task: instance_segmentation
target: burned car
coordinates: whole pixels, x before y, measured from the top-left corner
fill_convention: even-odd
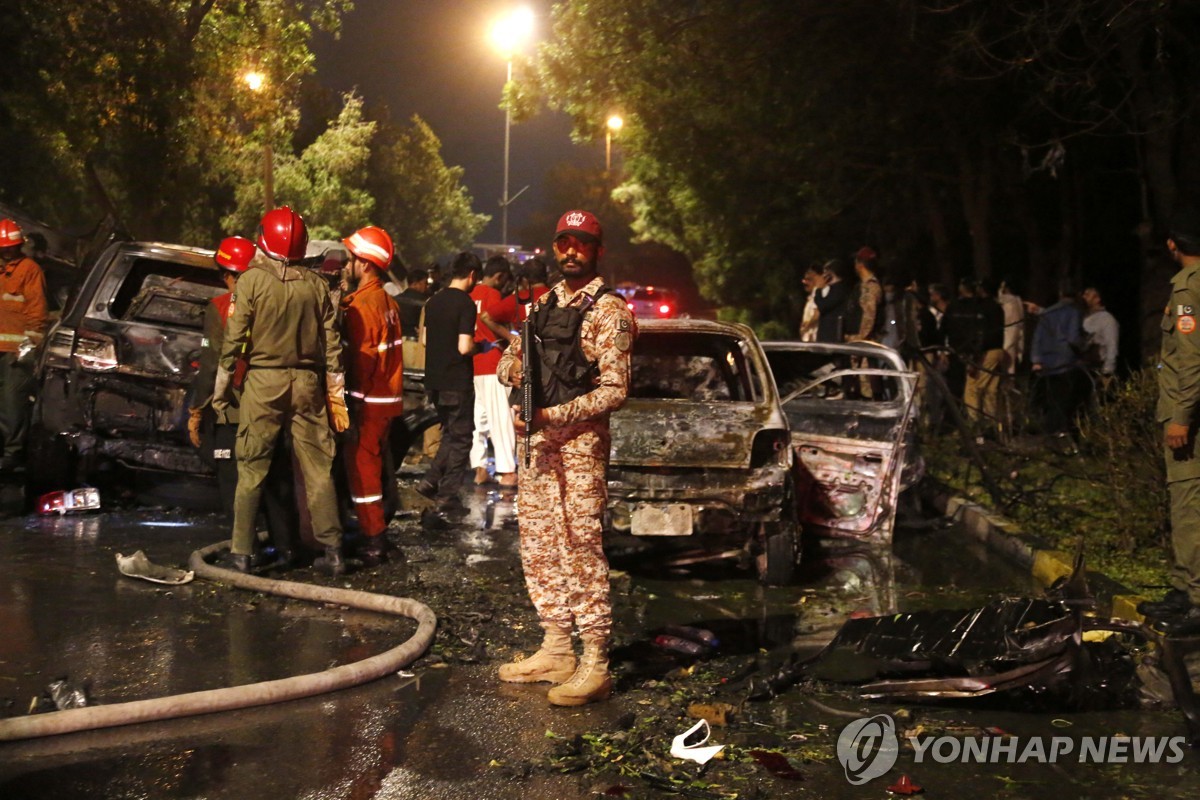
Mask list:
[[[611,419],[612,445],[608,481],[610,527],[640,537],[698,544],[710,554],[730,555],[730,541],[753,558],[761,581],[777,585],[791,581],[798,559],[798,528],[795,513],[792,461],[787,425],[763,351],[753,332],[745,325],[697,320],[643,320],[632,354],[632,375],[628,401]]]
[[[797,511],[804,529],[825,537],[839,537],[874,543],[890,543],[900,495],[922,477],[925,467],[916,444],[915,422],[918,411],[917,379],[894,350],[872,342],[837,344],[773,341],[763,343],[788,421],[795,458]]]
[[[212,467],[188,441],[187,422],[193,379],[198,366],[205,308],[210,299],[226,291],[210,250],[161,243],[117,242],[109,245],[95,260],[75,298],[47,335],[36,366],[37,395],[32,417],[28,451],[30,494],[88,484],[106,484],[154,495],[154,500],[202,507],[216,502],[216,486]],[[403,420],[394,425],[393,452],[404,453],[415,436],[404,423],[411,417],[423,427],[433,412],[414,402]],[[191,479],[199,479],[213,490],[207,493]],[[420,391],[420,375],[412,387]]]

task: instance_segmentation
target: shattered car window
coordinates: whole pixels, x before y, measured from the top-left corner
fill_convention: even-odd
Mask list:
[[[632,358],[631,398],[682,399],[704,402],[748,402],[758,396],[758,376],[750,374],[751,368],[736,339],[722,336],[644,332],[638,338]]]
[[[130,321],[170,324],[195,330],[202,330],[205,306],[210,299],[225,292],[218,271],[138,257],[134,262],[112,302],[110,312],[114,318]]]
[[[797,399],[851,399],[877,403],[895,401],[899,395],[898,379],[880,375],[877,386],[882,391],[863,391],[858,377],[834,374],[846,370],[867,369],[896,370],[891,361],[884,357],[859,356],[842,353],[828,353],[800,350],[774,350],[769,353],[769,360],[781,396],[787,405],[789,401]]]

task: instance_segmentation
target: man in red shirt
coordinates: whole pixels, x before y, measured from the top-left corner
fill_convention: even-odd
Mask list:
[[[492,444],[498,483],[503,487],[515,488],[517,484],[515,453],[516,439],[509,405],[508,392],[497,380],[496,371],[501,355],[500,347],[493,347],[473,356],[475,394],[474,417],[475,430],[470,453],[470,464],[475,470],[475,484],[484,484],[490,480],[486,466],[488,440]],[[484,266],[481,280],[470,293],[477,309],[476,340],[496,343],[502,341],[506,344],[514,337],[510,328],[517,323],[516,304],[506,301],[501,292],[512,278],[511,265],[505,257],[497,255],[488,259]]]
[[[381,228],[367,225],[343,241],[351,256],[345,268],[350,290],[343,300],[343,330],[346,341],[347,395],[355,411],[353,431],[358,435],[348,436],[345,459],[352,497],[365,543],[360,555],[366,566],[376,566],[386,560],[386,521],[384,512],[382,474],[391,421],[403,411],[403,346],[400,310],[396,302],[384,289],[381,270],[387,268],[393,257],[393,244],[388,234]]]

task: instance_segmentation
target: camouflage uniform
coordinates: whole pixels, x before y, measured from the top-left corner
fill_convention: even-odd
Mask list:
[[[1170,501],[1171,535],[1174,559],[1171,581],[1173,588],[1187,592],[1192,603],[1200,606],[1200,453],[1197,448],[1196,435],[1200,402],[1200,333],[1197,329],[1197,320],[1200,315],[1200,266],[1184,266],[1172,279],[1172,292],[1162,320],[1162,338],[1158,379],[1160,391],[1156,415],[1162,429],[1172,422],[1190,427],[1188,444],[1179,450],[1163,448]]]
[[[599,365],[599,383],[592,391],[566,403],[545,409],[547,424],[532,435],[530,467],[519,469],[518,504],[522,564],[529,595],[542,622],[607,639],[611,629],[608,566],[602,547],[602,517],[606,504],[606,470],[610,451],[609,414],[625,403],[630,381],[630,351],[637,327],[624,301],[616,294],[601,295],[584,317],[579,336],[585,357]],[[502,384],[513,386],[512,376],[520,371],[522,348],[519,338],[505,351],[496,372]],[[554,286],[560,308],[582,304],[585,292],[594,295],[603,284],[598,277],[580,291],[572,294],[564,281]],[[518,464],[524,464],[524,437],[518,437]]]

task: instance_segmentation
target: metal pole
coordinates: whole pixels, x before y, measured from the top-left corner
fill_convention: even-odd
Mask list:
[[[273,177],[273,151],[270,142],[264,143],[264,190],[265,210],[268,212],[274,208]]]
[[[611,170],[611,129],[606,129],[606,146],[605,151],[606,165],[605,170],[607,174]]]
[[[510,143],[511,109],[506,101],[505,120],[504,159],[503,168],[502,213],[502,242],[507,252],[508,238],[509,173]],[[512,59],[507,62],[507,77],[505,88],[512,82]]]

